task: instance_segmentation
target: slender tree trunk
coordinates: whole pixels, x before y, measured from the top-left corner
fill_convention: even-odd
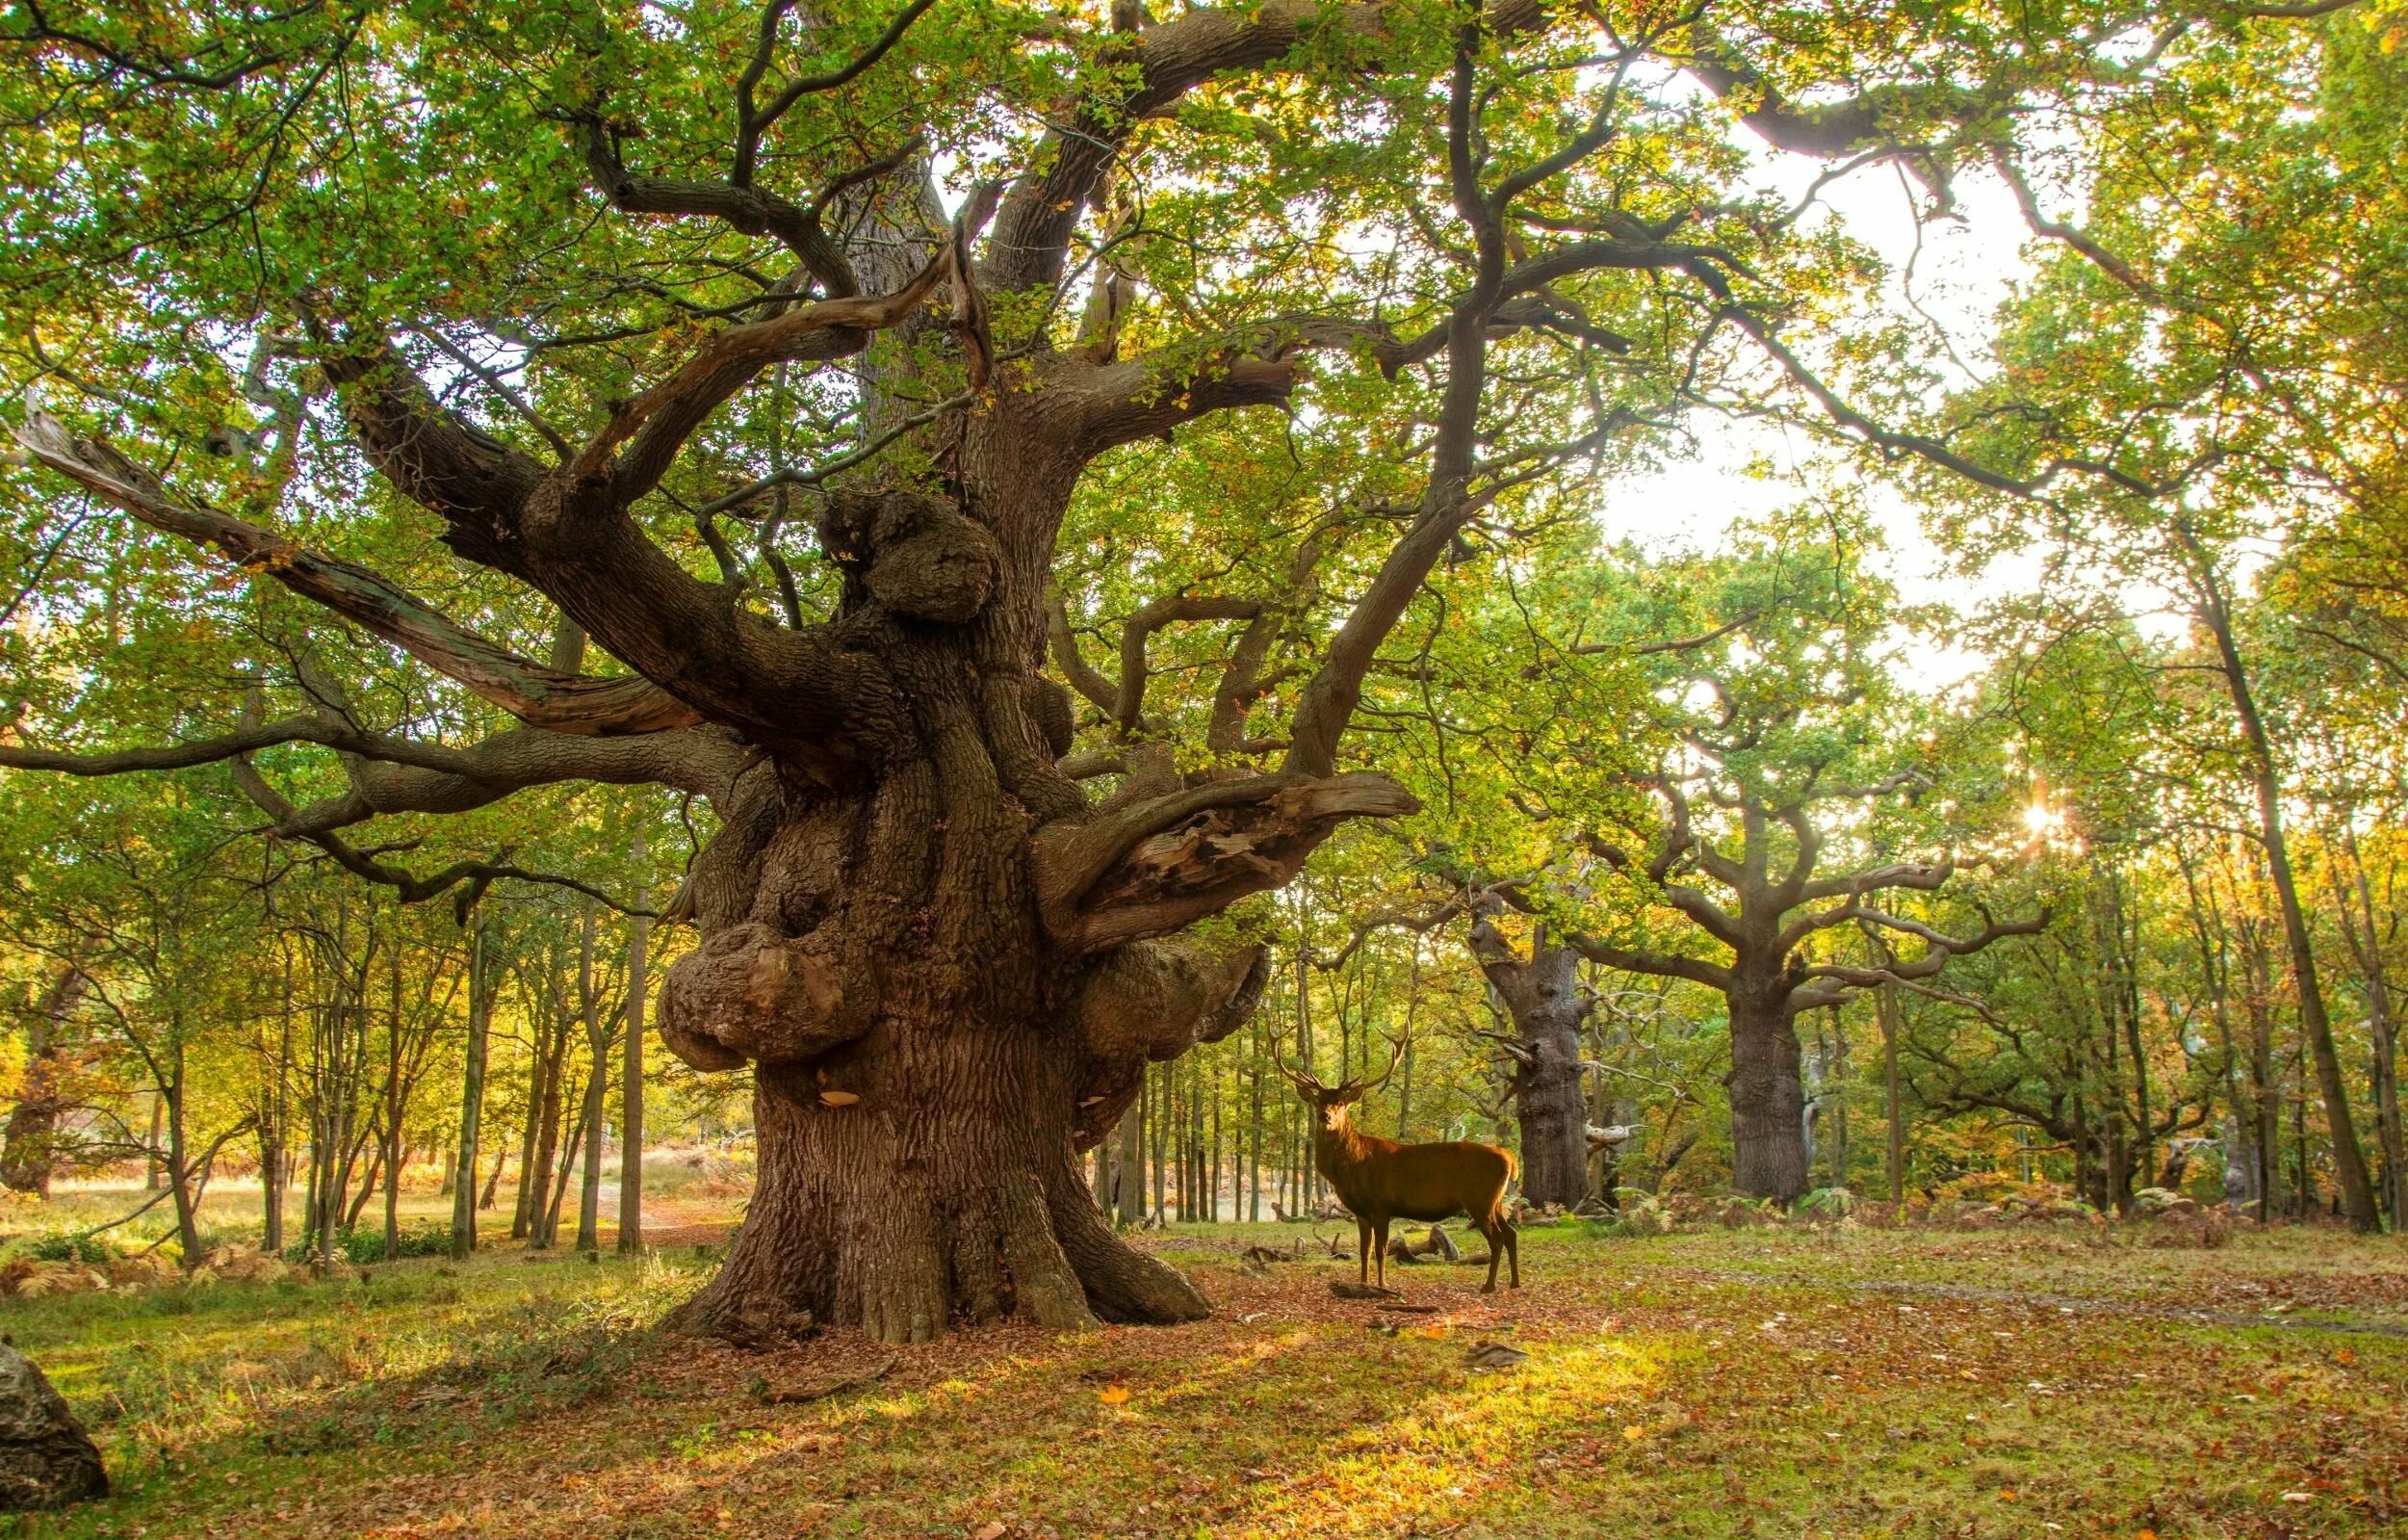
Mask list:
[[[2178,526],[2178,534],[2191,554],[2200,587],[2199,613],[2215,640],[2234,711],[2250,749],[2263,846],[2278,902],[2297,992],[2299,1016],[2323,1104],[2342,1207],[2353,1228],[2367,1233],[2381,1228],[2378,1209],[2350,1109],[2343,1074],[2326,1008],[2312,936],[2299,897],[2285,836],[2280,777],[2270,737],[2258,709],[2215,569],[2188,529]]]
[[[2275,1068],[2272,984],[2270,962],[2260,925],[2253,916],[2240,921],[2244,967],[2250,985],[2246,1001],[2251,1029],[2250,1062],[2253,1098],[2254,1146],[2259,1168],[2257,1179],[2261,1222],[2270,1224],[2281,1206],[2280,1129],[2281,1090]]]
[[[1901,1091],[1901,1034],[1903,1028],[1896,985],[1885,985],[1877,992],[1877,1019],[1883,1041],[1886,1134],[1886,1171],[1889,1200],[1894,1206],[1903,1202],[1904,1183],[1904,1135]]]
[[[545,1185],[538,1176],[536,1166],[546,1088],[547,1054],[547,1030],[532,1009],[528,1013],[532,1026],[528,1070],[526,1110],[521,1134],[516,1190],[510,1235],[511,1240],[528,1240],[531,1234],[537,1195]]]
[[[1118,1155],[1115,1160],[1115,1218],[1120,1225],[1141,1224],[1144,1215],[1141,1195],[1144,1170],[1145,1097],[1141,1094],[1123,1116]]]
[[[18,1099],[0,1136],[0,1188],[48,1198],[55,1166],[56,1125],[67,1103],[61,1081],[65,1069],[66,1026],[90,985],[81,969],[68,963],[44,992],[32,1020]]]
[[[472,936],[469,968],[469,1023],[453,1194],[451,1253],[455,1260],[466,1259],[476,1248],[476,1217],[480,1129],[488,1035],[488,999],[484,981],[486,932],[481,919]]]
[[[151,1096],[150,1115],[145,1159],[144,1190],[155,1192],[162,1188],[163,1173],[160,1151],[166,1116],[166,1108],[164,1098],[154,1089]]]
[[[284,1252],[286,1194],[292,1166],[290,1085],[292,1059],[294,983],[290,941],[279,944],[281,978],[277,1045],[272,1066],[261,1088],[261,1132],[263,1231],[262,1249],[272,1256]]]
[[[1170,1089],[1168,1073],[1150,1074],[1149,1080],[1159,1105],[1148,1121],[1151,1166],[1152,1219],[1158,1224],[1165,1221],[1165,1147],[1170,1129]]]
[[[2397,1080],[2396,1034],[2379,928],[2366,867],[2353,830],[2344,825],[2343,837],[2354,873],[2354,886],[2362,930],[2351,922],[2348,903],[2336,887],[2336,901],[2342,912],[2344,932],[2358,957],[2365,985],[2371,1051],[2371,1083],[2376,1109],[2378,1146],[2382,1158],[2379,1189],[2391,1227],[2395,1234],[2408,1228],[2408,1158],[2403,1155],[2403,1135]]]
[[[2127,1104],[2121,1080],[2121,1058],[2117,1028],[2111,1012],[2111,999],[2109,1009],[2094,1025],[2101,1030],[2098,1040],[2103,1039],[2103,1048],[2093,1049],[2095,1059],[2103,1064],[2106,1114],[2103,1135],[2105,1146],[2105,1196],[2120,1215],[2129,1216],[2133,1210],[2132,1174],[2127,1138]]]
[[[322,1148],[312,1150],[318,1169],[314,1182],[317,1200],[312,1231],[317,1267],[322,1274],[331,1274],[335,1261],[337,1226],[343,1196],[336,1181],[349,1133],[345,1120],[344,1035],[349,1018],[348,971],[348,908],[339,904],[331,974],[334,995],[321,1018],[318,1083],[324,1110],[314,1122],[314,1132],[323,1130]]]
[[[582,1252],[599,1253],[599,1213],[609,1044],[593,974],[596,915],[590,899],[583,915],[580,961],[580,987],[589,1056],[584,1103],[581,1117],[583,1131],[583,1172],[576,1247]]]
[[[1831,1185],[1843,1188],[1849,1188],[1850,1148],[1848,1109],[1846,1089],[1850,1072],[1844,1008],[1836,1004],[1830,1011],[1833,1039],[1832,1078],[1838,1089],[1833,1101],[1832,1123]]]
[[[2120,870],[2104,868],[2106,901],[2101,918],[2101,943],[2107,966],[2103,982],[2108,998],[2107,1023],[2110,1034],[2121,1033],[2119,1057],[2129,1060],[2135,1108],[2126,1185],[2115,1188],[2119,1212],[2130,1212],[2130,1182],[2135,1176],[2143,1183],[2153,1180],[2156,1164],[2150,1083],[2141,1025],[2141,1007],[2136,952],[2139,916],[2128,913],[2128,894]]]
[[[1255,1046],[1253,1072],[1248,1076],[1249,1116],[1247,1168],[1248,1193],[1246,1216],[1249,1223],[1260,1222],[1262,1138],[1263,1132],[1262,1104],[1263,1081],[1260,1067],[1261,1057],[1258,1041]]]
[[[2207,991],[2222,1061],[2222,1083],[2231,1115],[2225,1144],[2227,1204],[2237,1212],[2259,1196],[2260,1165],[2250,1135],[2256,1121],[2243,1102],[2239,1083],[2238,1056],[2231,1020],[2227,934],[2220,910],[2212,917],[2213,892],[2203,888],[2188,853],[2178,848],[2177,854],[2185,879],[2194,941],[2199,954],[2203,988]]]
[[[1218,1066],[1216,1063],[1211,1109],[1211,1158],[1206,1219],[1218,1223],[1222,1187],[1223,1129],[1224,1101]],[[1232,1149],[1230,1171],[1232,1198],[1232,1219],[1235,1215],[1234,1189],[1234,1157]]]
[[[179,1006],[171,1023],[172,1039],[168,1054],[168,1081],[157,1090],[156,1105],[163,1109],[167,1147],[166,1175],[171,1191],[183,1266],[189,1271],[199,1266],[203,1259],[198,1224],[197,1204],[190,1163],[185,1101],[187,1081],[184,1023]]]
[[[586,1128],[582,1100],[572,1121],[565,1123],[561,1153],[544,1207],[543,1227],[547,1246],[557,1244],[558,1228],[568,1188],[577,1175],[577,1161],[571,1157],[584,1137]]]
[[[622,1101],[618,1249],[625,1256],[642,1251],[643,1154],[646,1135],[644,1092],[644,1046],[650,918],[639,914],[634,920],[628,953],[627,1004],[621,1072]],[[639,874],[644,871],[650,852],[640,831],[632,843],[631,859]]]
[[[283,1131],[263,1118],[259,1134],[260,1176],[262,1194],[262,1230],[261,1250],[268,1255],[280,1255],[284,1246],[282,1168],[286,1158],[282,1140]]]
[[[350,1200],[342,1228],[345,1233],[356,1233],[360,1217],[367,1206],[377,1194],[385,1177],[388,1150],[381,1128],[377,1128],[369,1167]]]
[[[388,1047],[385,1106],[384,1257],[388,1262],[400,1259],[399,1192],[402,1162],[401,1101],[401,1038],[403,1033],[401,948],[398,934],[389,962],[389,1004]]]
[[[563,1090],[568,1065],[568,1023],[564,1018],[546,1028],[544,1086],[541,1109],[537,1119],[537,1140],[530,1204],[529,1249],[548,1249],[557,1241],[551,1221],[552,1210],[549,1198],[561,1157],[562,1126],[568,1115]]]
[[[2292,1100],[2293,1123],[2293,1142],[2295,1154],[2294,1216],[2304,1222],[2316,1197],[2315,1187],[2311,1173],[2305,1112],[2307,1100],[2303,1063],[2300,1093]]]
[[[497,1205],[498,1188],[509,1162],[506,1149],[496,1149],[493,1168],[484,1181],[481,1197],[478,1205],[479,1212],[493,1210]]]

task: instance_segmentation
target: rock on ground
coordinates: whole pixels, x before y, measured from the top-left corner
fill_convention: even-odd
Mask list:
[[[99,1452],[63,1399],[36,1366],[0,1339],[0,1512],[57,1507],[108,1495],[108,1484]]]

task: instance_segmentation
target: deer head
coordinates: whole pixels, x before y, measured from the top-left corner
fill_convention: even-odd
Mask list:
[[[1321,1126],[1333,1132],[1346,1126],[1349,1116],[1347,1109],[1391,1078],[1405,1051],[1406,1038],[1390,1037],[1393,1052],[1386,1067],[1377,1078],[1350,1078],[1333,1086],[1326,1085],[1309,1073],[1287,1063],[1274,1045],[1275,1064],[1315,1109]]]

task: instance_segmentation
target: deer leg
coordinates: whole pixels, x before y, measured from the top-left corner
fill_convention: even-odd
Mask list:
[[[1359,1282],[1368,1283],[1370,1275],[1369,1252],[1372,1229],[1368,1220],[1358,1215],[1359,1246]]]
[[[1389,1220],[1384,1217],[1374,1221],[1373,1229],[1376,1263],[1376,1280],[1381,1287],[1385,1288],[1385,1267],[1389,1240]]]
[[[1517,1290],[1521,1287],[1518,1274],[1518,1240],[1516,1228],[1509,1221],[1500,1219],[1500,1226],[1506,1241],[1511,1274],[1511,1288]]]
[[[1505,1255],[1504,1236],[1510,1233],[1500,1215],[1493,1214],[1478,1227],[1489,1245],[1488,1275],[1481,1292],[1489,1294],[1495,1291],[1498,1267]]]

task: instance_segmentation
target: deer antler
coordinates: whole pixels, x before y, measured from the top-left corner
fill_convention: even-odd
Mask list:
[[[1302,1092],[1326,1094],[1327,1088],[1313,1076],[1289,1064],[1284,1058],[1275,1038],[1272,1044],[1275,1066]]]
[[[1392,1045],[1393,1052],[1385,1069],[1376,1080],[1360,1081],[1350,1080],[1343,1084],[1341,1089],[1355,1090],[1359,1094],[1365,1094],[1382,1086],[1392,1077],[1400,1062],[1409,1041],[1407,1037],[1400,1035],[1388,1038]]]

